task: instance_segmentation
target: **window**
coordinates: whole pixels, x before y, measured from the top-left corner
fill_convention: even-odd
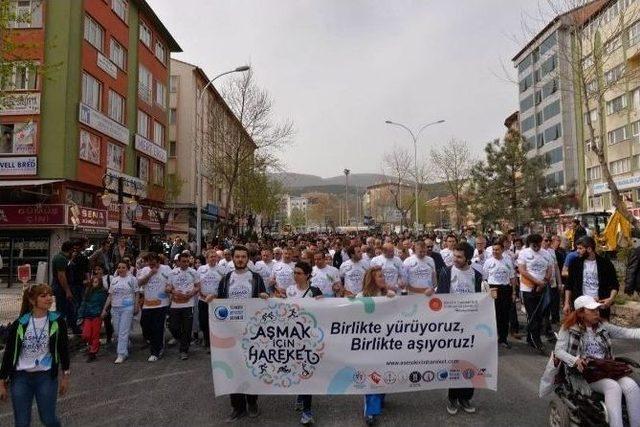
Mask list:
[[[621,47],[621,39],[619,35],[616,35],[610,39],[605,43],[603,47],[603,52],[604,50],[605,54],[609,54]]]
[[[603,206],[602,201],[602,197],[601,195],[597,195],[589,198],[589,205],[591,209],[602,209]]]
[[[36,145],[37,123],[30,121],[29,122],[7,123],[0,124],[0,155],[25,154],[36,154]]]
[[[629,46],[632,46],[636,44],[640,41],[640,21],[638,21],[633,24],[629,26],[628,31]]]
[[[628,102],[628,98],[626,94],[624,94],[611,100],[606,103],[606,107],[607,115],[611,115],[620,111],[627,107]]]
[[[631,162],[630,158],[625,158],[619,160],[613,161],[609,163],[609,168],[612,175],[627,173],[631,170]]]
[[[636,121],[632,123],[631,124],[631,136],[636,136],[640,135],[640,121]]]
[[[147,25],[143,22],[141,22],[139,28],[139,37],[140,41],[149,48],[151,47],[151,41],[152,37],[151,32]]]
[[[625,69],[624,68],[624,64],[619,64],[618,66],[614,67],[605,73],[605,81],[607,85],[610,85],[616,82],[621,78],[624,73]]]
[[[537,134],[536,139],[536,144],[537,148],[540,148],[544,146],[545,141],[544,136],[544,132]]]
[[[535,63],[539,60],[540,56],[539,48],[535,48],[532,52],[531,57],[532,55],[532,62]]]
[[[631,95],[633,106],[634,109],[639,110],[640,108],[640,88],[636,88],[638,89],[634,89],[631,93]]]
[[[156,41],[155,46],[155,55],[158,60],[165,65],[166,61],[166,50],[163,44],[158,41]]]
[[[587,93],[590,97],[591,96],[597,92],[598,88],[598,83],[597,79],[595,79],[587,83]]]
[[[534,119],[535,121],[535,117],[536,116],[532,115],[526,118],[527,119],[522,120],[521,125],[522,132],[525,132],[533,128],[535,124]]]
[[[125,122],[125,102],[124,98],[117,93],[109,89],[109,95],[108,116],[112,119],[119,123],[124,124]]]
[[[546,187],[549,188],[556,188],[560,186],[564,185],[564,176],[562,171],[553,173],[550,174],[545,176]]]
[[[594,144],[599,144],[599,137],[596,136],[595,139],[595,143],[590,140],[586,140],[585,143],[585,151],[588,152],[592,151],[593,149]]]
[[[534,72],[534,82],[537,83],[541,81],[542,77],[540,69],[536,69]]]
[[[171,76],[170,77],[170,89],[169,87],[170,93],[176,93],[178,90],[179,80],[179,76],[173,75]]]
[[[147,114],[140,110],[138,110],[138,116],[137,133],[145,138],[149,139],[150,131],[150,118]]]
[[[123,147],[113,143],[108,143],[107,156],[107,167],[114,170],[122,172],[124,168],[124,151]]]
[[[541,68],[541,72],[543,77],[554,70],[555,70],[557,63],[557,56],[554,54],[553,56],[549,57],[546,61],[542,63]]]
[[[110,41],[109,59],[115,64],[122,70],[126,70],[127,57],[127,53],[124,47],[113,38]]]
[[[42,0],[13,0],[9,2],[9,17],[8,28],[42,28]]]
[[[531,55],[529,55],[519,63],[517,67],[518,67],[518,72],[521,73],[523,72],[531,65],[532,61]]]
[[[546,143],[548,143],[557,139],[561,137],[561,126],[558,122],[558,124],[552,126],[544,131],[544,139]]]
[[[610,145],[613,145],[625,140],[628,136],[627,135],[627,128],[628,127],[625,126],[618,128],[608,132],[608,141]]]
[[[161,164],[154,162],[152,163],[153,175],[153,184],[160,186],[164,186],[164,166]]]
[[[137,166],[137,177],[143,181],[146,182],[150,181],[149,180],[149,159],[148,159],[144,157],[138,157]]]
[[[153,139],[154,143],[162,147],[164,147],[164,126],[160,123],[156,121],[154,121],[154,132]]]
[[[155,102],[155,103],[163,109],[167,108],[166,107],[166,86],[160,82],[156,80]]]
[[[542,111],[538,111],[535,116],[536,116],[536,126],[540,126],[544,122],[543,113]]]
[[[559,147],[557,148],[552,150],[548,152],[547,152],[545,157],[548,165],[552,165],[561,162],[563,159],[563,147]]]
[[[542,92],[539,90],[535,92],[535,105],[539,105],[542,101]]]
[[[30,63],[16,62],[12,67],[11,72],[4,76],[2,83],[2,88],[5,90],[11,90],[15,91],[22,90],[35,90],[37,87],[37,77],[38,73],[37,70],[38,64]]]
[[[84,26],[84,39],[86,40],[97,49],[100,51],[103,51],[104,29],[92,18],[88,15],[85,15]]]
[[[596,124],[598,120],[598,116],[597,109],[594,109],[584,114],[584,120],[585,124],[589,123],[589,119],[591,123],[592,124]]]
[[[554,79],[550,81],[543,86],[542,93],[544,98],[548,97],[558,91],[558,83],[557,79],[554,78]]]
[[[101,110],[102,87],[102,83],[89,74],[83,71],[82,80],[82,102],[87,105],[96,110]]]
[[[170,141],[169,144],[168,156],[171,157],[176,157],[176,141]]]
[[[125,0],[112,0],[112,9],[117,16],[126,23],[127,23],[128,19],[128,2]]]
[[[174,108],[171,108],[169,112],[169,123],[170,125],[174,125],[176,124],[177,116],[176,118],[177,112],[178,111]]]
[[[142,65],[139,65],[139,74],[138,91],[139,97],[147,103],[151,104],[152,100],[152,76],[148,69]]]
[[[530,74],[525,77],[525,78],[521,80],[519,84],[520,86],[520,92],[524,92],[530,87],[533,85],[532,75]]]
[[[79,157],[80,159],[99,165],[101,164],[101,160],[100,156],[101,152],[100,137],[82,129],[80,130]]]
[[[544,108],[544,119],[547,120],[559,114],[560,112],[560,101],[558,100],[548,105]]]
[[[90,193],[78,190],[67,188],[66,190],[67,198],[74,201],[77,205],[89,207],[93,206],[94,195]]]
[[[555,46],[556,46],[557,40],[556,33],[553,33],[548,37],[540,44],[539,49],[540,55],[544,55],[544,53],[545,53]]]
[[[587,171],[587,179],[591,181],[593,180],[597,180],[601,178],[601,167],[599,166],[595,166],[593,167],[587,168],[586,173]]]

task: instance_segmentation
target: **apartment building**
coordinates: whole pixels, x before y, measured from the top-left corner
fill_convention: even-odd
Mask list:
[[[4,83],[0,119],[2,139],[0,150],[0,253],[5,261],[0,277],[12,278],[17,263],[45,261],[58,250],[60,243],[70,237],[81,235],[97,241],[111,232],[134,236],[142,248],[146,247],[151,235],[159,232],[158,214],[162,209],[165,194],[166,134],[169,112],[167,90],[170,73],[169,52],[180,52],[180,47],[145,0],[15,0],[10,4],[22,17],[12,24],[12,36],[29,42],[9,81]]]

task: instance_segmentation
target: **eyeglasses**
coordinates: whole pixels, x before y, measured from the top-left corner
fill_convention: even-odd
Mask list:
[[[433,249],[433,246],[426,246],[427,249]]]
[[[297,275],[304,275],[304,272],[300,271],[294,271],[294,274]]]

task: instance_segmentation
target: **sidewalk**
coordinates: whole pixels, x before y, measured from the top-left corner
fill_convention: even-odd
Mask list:
[[[0,325],[3,325],[16,319],[20,311],[22,300],[22,287],[19,283],[7,289],[5,283],[4,286],[0,287]]]

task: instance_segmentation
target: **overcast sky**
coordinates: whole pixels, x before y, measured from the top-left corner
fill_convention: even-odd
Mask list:
[[[479,154],[486,142],[504,134],[503,120],[518,108],[518,88],[505,77],[502,64],[513,74],[510,60],[523,44],[525,37],[522,30],[523,16],[539,16],[534,0],[230,0],[148,0],[151,5],[184,50],[175,57],[201,66],[211,76],[250,61],[260,85],[269,90],[275,102],[277,116],[294,120],[297,131],[294,144],[281,154],[288,171],[326,176],[337,176],[346,166],[356,173],[381,172],[381,157],[396,144],[413,147],[408,134],[383,122],[388,118],[413,127],[444,118],[446,123],[427,129],[420,139],[418,156],[426,156],[430,147],[439,147],[452,138],[464,139]]]

